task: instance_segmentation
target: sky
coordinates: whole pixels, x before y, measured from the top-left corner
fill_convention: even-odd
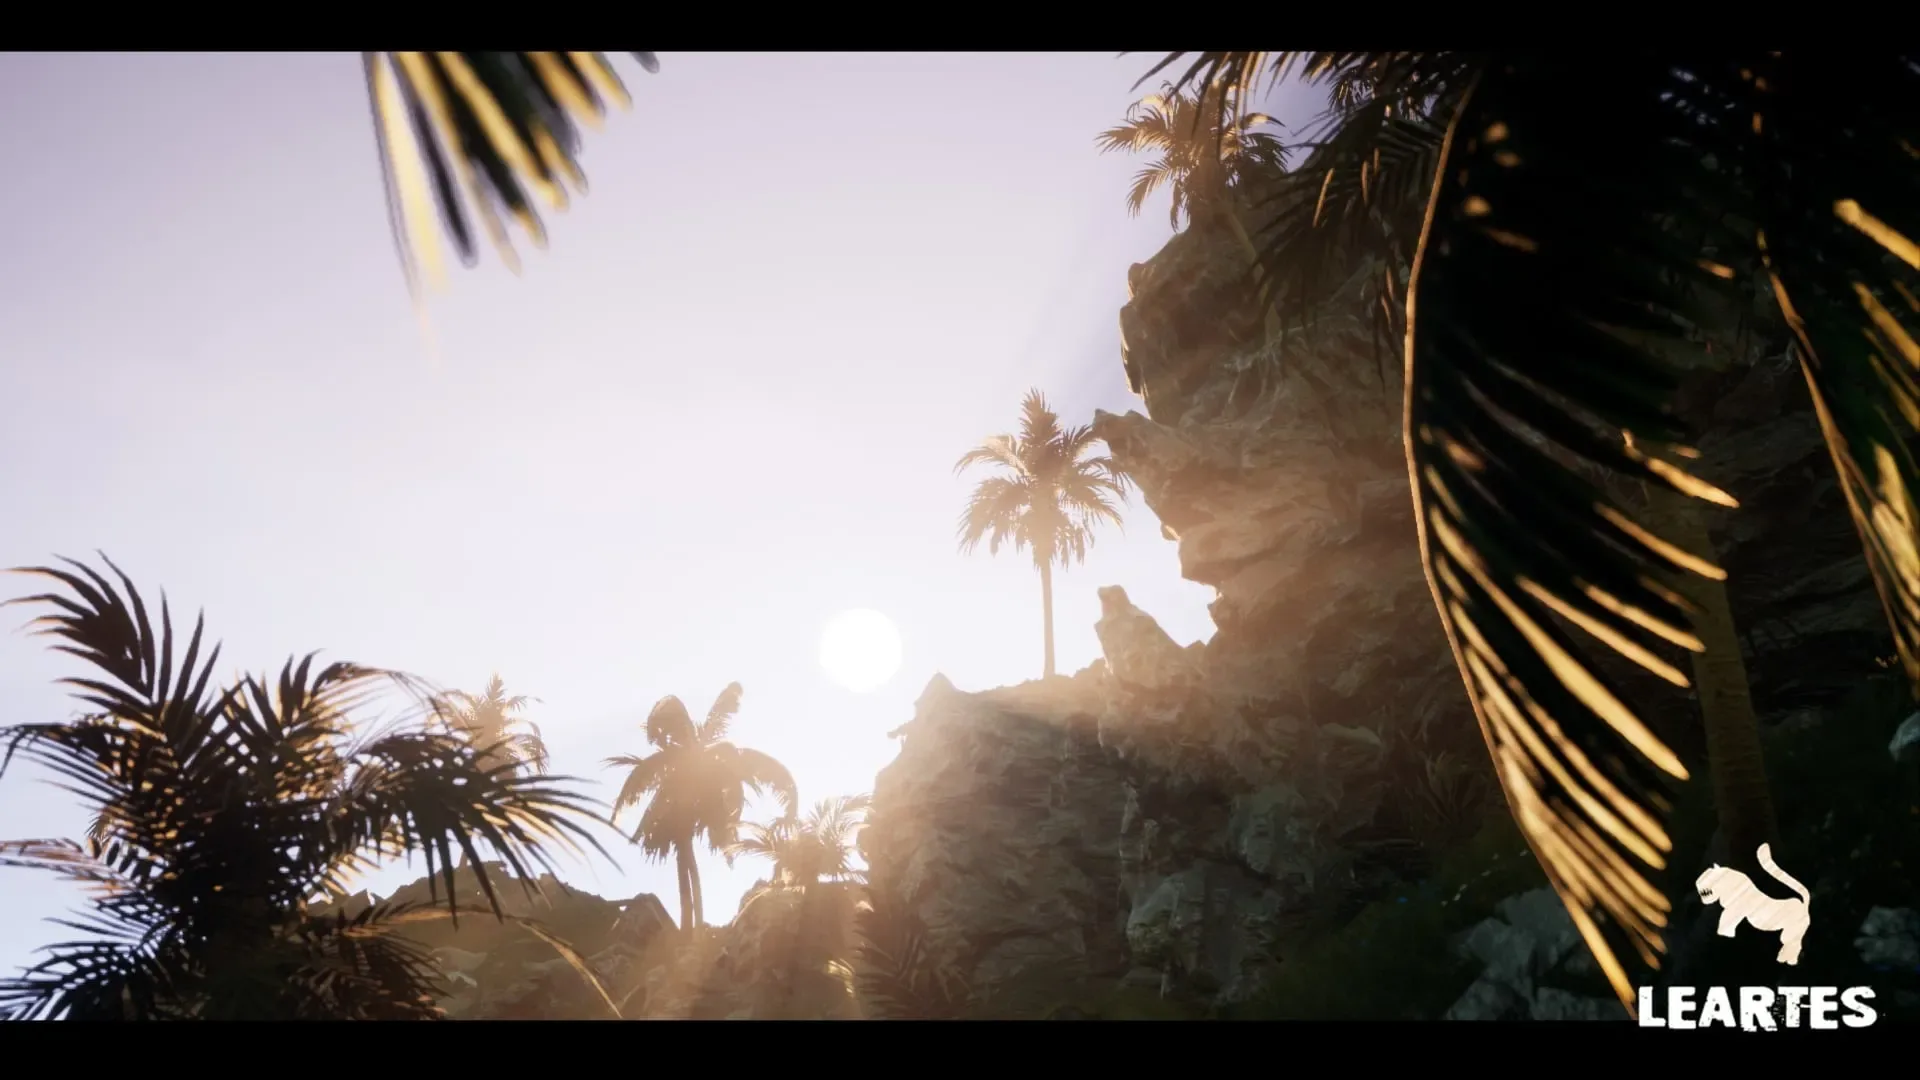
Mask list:
[[[203,609],[229,672],[270,670],[310,650],[476,691],[497,671],[532,707],[559,772],[605,800],[618,790],[603,758],[646,751],[642,721],[656,699],[678,694],[698,717],[729,681],[746,689],[733,740],[786,762],[804,800],[870,791],[919,695],[936,671],[969,691],[1037,678],[1041,667],[1039,581],[1026,557],[958,554],[953,528],[972,480],[952,474],[961,452],[1016,425],[1020,396],[1037,386],[1070,424],[1142,406],[1126,387],[1117,345],[1127,270],[1170,237],[1164,196],[1130,219],[1122,202],[1138,159],[1096,153],[1094,135],[1121,119],[1153,57],[1103,54],[662,54],[657,76],[617,57],[636,104],[584,144],[591,194],[547,220],[552,242],[513,276],[490,255],[431,301],[429,351],[392,251],[361,66],[352,54],[0,54],[0,142],[23,149],[0,175],[0,200],[15,210],[0,273],[0,565],[107,553],[153,601],[164,590],[179,614]],[[1211,589],[1180,579],[1176,547],[1137,498],[1082,565],[1055,577],[1059,669],[1070,673],[1096,660],[1097,587],[1116,583],[1182,643],[1209,637]],[[0,724],[63,720],[77,711],[56,680],[77,670],[24,628],[32,610],[0,612]],[[886,685],[858,695],[829,680],[816,659],[825,622],[855,607],[880,610],[900,628],[904,661]],[[75,935],[43,920],[70,912],[80,894],[31,871],[0,869],[0,970],[16,971],[38,946]],[[76,800],[18,763],[0,781],[0,839],[83,835]],[[674,912],[673,872],[607,832],[608,859],[560,855],[563,879],[608,898],[654,892]],[[724,923],[764,866],[701,853],[707,921]],[[420,864],[383,869],[366,882],[381,892],[419,876]],[[1311,113],[1286,100],[1267,109],[1296,124]],[[36,592],[32,579],[10,577],[0,596]]]

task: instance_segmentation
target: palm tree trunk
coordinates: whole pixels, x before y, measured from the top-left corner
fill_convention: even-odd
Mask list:
[[[677,880],[680,901],[681,917],[680,921],[682,930],[689,931],[694,928],[695,897],[694,892],[697,871],[692,852],[692,841],[675,845]]]
[[[1055,673],[1054,626],[1051,561],[1050,559],[1041,563],[1039,567],[1043,597],[1044,677],[1051,678]]]
[[[692,896],[692,914],[694,927],[704,925],[704,896],[703,887],[696,860],[691,852],[691,845],[689,845],[689,853],[687,858],[688,872]]]
[[[1750,861],[1759,845],[1777,840],[1777,825],[1765,769],[1764,756],[1739,638],[1724,582],[1687,574],[1681,590],[1699,609],[1695,629],[1706,651],[1691,654],[1693,677],[1700,702],[1714,804],[1730,859]],[[1657,517],[1669,526],[1672,542],[1711,561],[1717,557],[1698,501],[1662,492]]]

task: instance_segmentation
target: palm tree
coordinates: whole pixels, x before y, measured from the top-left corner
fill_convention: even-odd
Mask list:
[[[432,704],[436,714],[447,727],[475,748],[483,766],[545,775],[548,767],[548,753],[537,726],[520,714],[531,699],[524,696],[506,697],[503,680],[496,674],[491,679],[485,692],[478,696],[462,691],[454,691],[435,699]]]
[[[729,860],[745,857],[762,858],[773,865],[768,881],[750,891],[742,907],[765,893],[786,890],[805,891],[823,883],[858,882],[864,874],[853,867],[854,847],[872,801],[869,795],[835,797],[819,801],[804,818],[788,815],[767,824],[751,823],[741,826],[741,835],[725,849]]]
[[[1257,270],[1259,252],[1242,221],[1237,196],[1255,176],[1279,177],[1285,173],[1287,149],[1273,133],[1254,130],[1276,122],[1266,114],[1240,111],[1250,96],[1227,82],[1212,82],[1187,93],[1169,82],[1160,94],[1143,99],[1130,109],[1125,122],[1100,134],[1096,141],[1102,152],[1158,153],[1158,157],[1137,173],[1127,195],[1129,213],[1138,216],[1147,198],[1164,185],[1171,191],[1169,224],[1178,230],[1183,215],[1192,223],[1203,220],[1225,223]],[[1284,328],[1276,311],[1267,314],[1269,340],[1279,337]]]
[[[1126,121],[1096,137],[1102,152],[1158,153],[1158,157],[1137,173],[1127,196],[1128,211],[1137,217],[1149,197],[1163,186],[1171,190],[1170,224],[1177,229],[1183,216],[1190,221],[1212,209],[1225,206],[1230,189],[1261,169],[1277,173],[1285,166],[1285,148],[1274,134],[1253,129],[1275,123],[1267,114],[1239,112],[1243,98],[1227,83],[1211,83],[1199,90],[1183,94],[1167,83],[1160,94],[1143,99],[1130,109]]]
[[[1606,79],[1552,54],[1201,53],[1183,78],[1243,85],[1299,67],[1346,97],[1326,149],[1322,203],[1343,173],[1362,208],[1348,223],[1389,215],[1375,195],[1420,206],[1417,241],[1396,228],[1393,240],[1412,253],[1405,283],[1405,439],[1422,555],[1443,624],[1511,807],[1546,873],[1629,1012],[1635,1000],[1626,962],[1657,968],[1669,903],[1646,874],[1666,866],[1670,784],[1688,772],[1560,625],[1571,624],[1678,687],[1689,680],[1656,653],[1663,643],[1712,657],[1729,624],[1699,601],[1698,579],[1724,580],[1724,571],[1649,528],[1689,529],[1685,517],[1649,517],[1585,471],[1599,468],[1673,499],[1736,503],[1682,467],[1692,455],[1672,402],[1705,327],[1765,295],[1789,331],[1908,675],[1920,694],[1920,471],[1906,443],[1920,424],[1920,301],[1920,57],[1911,54],[1717,53],[1646,49],[1611,56]],[[1763,784],[1756,745],[1721,744],[1715,787]],[[1268,252],[1347,257],[1336,234],[1281,226]],[[1435,133],[1386,170],[1388,140],[1365,129],[1421,120]]]
[[[475,747],[483,764],[545,774],[548,768],[548,752],[538,727],[521,714],[529,702],[538,700],[522,695],[507,697],[501,676],[492,676],[486,690],[478,696],[462,691],[453,691],[435,701],[435,711],[449,727]]]
[[[584,192],[586,179],[578,164],[579,136],[576,123],[598,131],[608,99],[624,109],[631,99],[602,52],[366,52],[363,61],[385,181],[390,225],[410,291],[418,298],[422,271],[431,283],[442,274],[439,241],[427,218],[436,209],[444,232],[466,266],[478,261],[477,223],[505,262],[517,271],[519,262],[498,211],[504,209],[538,247],[545,248],[545,230],[528,189],[553,211],[566,209],[568,184]],[[659,68],[651,53],[633,54],[648,73]]]
[[[851,1008],[850,934],[864,872],[853,866],[855,844],[872,801],[868,795],[821,799],[804,818],[790,813],[770,823],[743,825],[740,837],[725,850],[730,863],[740,857],[762,858],[773,864],[767,881],[759,883],[744,896],[736,923],[752,914],[770,916],[762,947],[773,949],[773,964],[780,975],[765,1017],[804,1018],[808,1004],[823,1005],[836,998]],[[781,905],[770,914],[767,905]]]
[[[728,729],[739,707],[743,689],[736,681],[722,691],[702,723],[695,726],[680,698],[670,696],[660,699],[646,720],[646,738],[655,751],[647,756],[625,755],[609,758],[606,765],[629,770],[613,809],[616,816],[645,798],[649,802],[631,839],[653,860],[675,857],[683,930],[698,926],[703,903],[693,845],[703,835],[713,850],[724,852],[736,839],[747,791],[771,791],[789,809],[796,800],[796,787],[786,767],[760,751],[737,747],[727,739]]]
[[[1037,388],[1023,399],[1021,434],[995,436],[962,456],[954,467],[957,474],[976,464],[1000,465],[1005,474],[980,481],[959,521],[960,551],[972,552],[984,538],[990,554],[997,554],[1003,543],[1010,543],[1015,551],[1030,550],[1041,579],[1043,602],[1044,676],[1055,675],[1052,567],[1083,561],[1096,525],[1103,521],[1121,523],[1117,500],[1124,499],[1131,481],[1109,455],[1089,456],[1096,442],[1090,427],[1063,428]]]
[[[92,917],[68,924],[87,938],[49,946],[48,958],[0,984],[0,1015],[25,1019],[436,1019],[437,970],[428,954],[392,931],[415,920],[486,909],[506,920],[477,851],[482,844],[524,878],[529,867],[549,867],[547,844],[599,846],[582,826],[591,805],[555,780],[523,777],[485,766],[465,742],[425,724],[356,732],[356,720],[384,686],[414,687],[407,677],[342,662],[317,668],[312,656],[287,662],[277,677],[246,677],[224,688],[211,686],[220,648],[203,649],[204,620],[197,619],[182,655],[163,599],[157,633],[134,585],[109,561],[122,589],[92,568],[68,561],[74,569],[30,569],[66,589],[18,600],[52,609],[35,624],[95,671],[69,681],[89,711],[81,720],[0,728],[0,770],[18,753],[58,774],[94,813],[85,843],[43,838],[0,843],[0,865],[47,870],[82,884],[92,893]],[[361,912],[321,913],[312,898],[344,896],[352,876],[394,853],[420,854],[447,889],[445,905],[375,904]],[[488,909],[457,904],[451,854],[472,856]],[[577,952],[557,946],[599,990]]]

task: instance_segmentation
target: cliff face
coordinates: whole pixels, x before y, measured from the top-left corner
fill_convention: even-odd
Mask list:
[[[876,886],[896,887],[924,922],[936,950],[978,987],[1006,985],[1045,967],[1111,976],[1216,1003],[1252,995],[1291,939],[1338,924],[1358,906],[1427,876],[1436,861],[1504,810],[1420,567],[1400,435],[1401,382],[1390,344],[1380,367],[1362,350],[1297,339],[1281,350],[1260,343],[1260,325],[1225,293],[1241,270],[1232,241],[1189,231],[1129,274],[1134,296],[1121,313],[1124,366],[1146,412],[1096,415],[1095,430],[1132,474],[1179,552],[1184,577],[1215,587],[1213,640],[1182,649],[1117,589],[1103,590],[1102,661],[1075,676],[967,695],[937,678],[921,700],[898,759],[879,776],[866,848]],[[1874,670],[1888,638],[1798,373],[1777,364],[1697,380],[1684,407],[1703,427],[1701,471],[1742,499],[1744,510],[1714,522],[1763,722],[1813,722]],[[1699,739],[1686,699],[1667,692],[1646,710],[1688,751]]]
[[[1465,757],[1423,741],[1422,731],[1471,726],[1414,548],[1405,466],[1398,455],[1397,386],[1370,370],[1318,370],[1290,361],[1273,374],[1272,357],[1235,339],[1259,331],[1201,311],[1205,296],[1231,279],[1202,236],[1184,235],[1133,275],[1137,295],[1122,314],[1128,371],[1152,414],[1097,415],[1095,429],[1133,474],[1169,537],[1178,540],[1184,576],[1216,587],[1214,639],[1182,649],[1116,588],[1102,589],[1102,661],[1077,676],[967,696],[938,679],[922,700],[898,760],[881,775],[867,841],[876,881],[899,874],[934,935],[949,934],[970,979],[993,984],[1014,975],[1005,944],[971,955],[983,940],[1020,940],[1026,962],[1068,963],[1209,1000],[1242,998],[1258,986],[1280,937],[1381,875],[1383,863],[1418,861],[1420,843],[1386,819],[1407,816],[1382,796],[1396,780],[1472,825],[1488,791]],[[1024,771],[1051,778],[1044,798],[1000,795],[1004,778]]]

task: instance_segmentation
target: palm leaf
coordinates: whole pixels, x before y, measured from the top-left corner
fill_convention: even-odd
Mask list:
[[[1755,176],[1769,276],[1791,328],[1820,421],[1908,676],[1920,690],[1920,515],[1914,500],[1920,484],[1911,444],[1920,413],[1920,165],[1920,63],[1912,56],[1848,56],[1844,62],[1810,53],[1755,58],[1736,83],[1755,130],[1749,168]]]
[[[683,702],[675,696],[670,695],[659,700],[650,711],[645,723],[646,736],[650,745],[661,748],[677,745],[695,745],[697,738],[697,730]]]
[[[375,121],[395,242],[410,288],[417,288],[422,269],[431,284],[440,276],[438,239],[426,222],[431,204],[462,263],[477,262],[476,223],[505,262],[517,271],[518,260],[501,217],[507,214],[539,248],[546,245],[545,229],[534,201],[555,212],[567,208],[570,188],[584,192],[586,179],[578,163],[579,125],[598,130],[609,100],[624,109],[630,102],[627,91],[601,52],[368,52],[362,58]],[[651,53],[634,53],[646,71],[658,71]]]
[[[1666,743],[1643,724],[1560,624],[1569,622],[1678,687],[1688,680],[1657,654],[1661,642],[1701,650],[1677,587],[1682,571],[1723,577],[1715,567],[1662,541],[1571,465],[1571,460],[1728,505],[1733,501],[1649,451],[1688,456],[1668,404],[1681,376],[1672,350],[1686,341],[1689,288],[1710,288],[1720,280],[1665,226],[1670,217],[1713,221],[1715,206],[1688,204],[1715,187],[1696,135],[1673,95],[1687,92],[1658,57],[1619,59],[1603,86],[1557,61],[1515,56],[1492,61],[1449,128],[1410,290],[1406,436],[1423,560],[1447,633],[1514,815],[1605,974],[1630,1011],[1635,997],[1626,963],[1657,967],[1669,902],[1647,875],[1666,866],[1669,780],[1688,774]]]
[[[974,1004],[974,996],[958,974],[929,951],[926,928],[896,897],[877,893],[856,908],[855,922],[858,938],[853,967],[858,995],[875,1018],[921,1020],[962,1018]]]

